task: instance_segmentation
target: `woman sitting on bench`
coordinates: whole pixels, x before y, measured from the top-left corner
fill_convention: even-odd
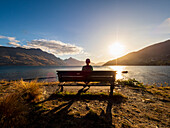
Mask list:
[[[82,67],[82,71],[89,72],[93,71],[93,67],[90,65],[89,65],[90,63],[90,59],[87,58],[86,61],[86,65]]]
[[[90,64],[89,66],[90,62],[90,59],[87,58],[86,61],[86,65],[82,67],[82,71],[86,72],[89,73],[87,72],[92,72],[93,70],[93,68]],[[87,85],[89,82],[90,81],[86,81],[85,84]],[[89,77],[87,73],[86,75],[87,79]],[[84,87],[86,87],[85,85]],[[90,87],[89,85],[88,87]]]

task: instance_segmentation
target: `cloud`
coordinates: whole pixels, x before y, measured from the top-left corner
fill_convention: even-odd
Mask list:
[[[16,47],[21,47],[21,45],[17,43],[21,41],[16,40],[16,38],[15,37],[11,37],[5,36],[0,35],[0,39],[7,39],[11,42],[8,42],[8,44]]]
[[[44,51],[58,55],[71,55],[83,53],[83,48],[82,48],[78,46],[66,43],[60,42],[62,41],[50,40],[43,39],[39,39],[37,40],[33,40],[29,42],[27,42],[27,45],[22,46],[25,48],[39,48]]]
[[[41,39],[29,41],[28,40],[27,45],[22,45],[22,46],[18,43],[21,42],[14,37],[12,37],[4,36],[0,35],[0,39],[5,39],[9,40],[8,44],[11,45],[15,47],[20,47],[29,49],[32,48],[38,48],[49,53],[51,53],[57,55],[69,55],[82,54],[86,54],[83,50],[83,48],[72,44],[66,43],[60,42],[62,41],[51,40]]]
[[[168,18],[162,22],[158,27],[157,32],[159,33],[166,34],[170,34],[170,18]]]
[[[16,47],[21,47],[21,45],[15,42],[11,42],[7,43],[9,44]]]

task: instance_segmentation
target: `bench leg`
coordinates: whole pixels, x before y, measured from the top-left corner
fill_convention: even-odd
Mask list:
[[[114,95],[113,94],[114,84],[113,82],[110,86],[110,96]]]
[[[63,92],[63,86],[60,86],[61,88],[60,92]]]

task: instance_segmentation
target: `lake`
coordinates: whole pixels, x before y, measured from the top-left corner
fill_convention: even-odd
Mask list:
[[[169,84],[167,85],[170,85],[170,66],[93,66],[94,70],[113,70],[117,71],[117,74],[116,79],[123,79],[134,78],[139,81],[144,83],[145,84],[151,84],[155,83],[159,85],[161,84],[165,85],[165,82]],[[56,70],[81,70],[82,67],[80,66],[74,66],[76,67],[68,66],[0,66],[0,79],[13,80],[17,80],[22,78],[24,79],[43,78],[49,78],[51,79],[44,79],[42,80],[49,81],[57,81]],[[120,72],[125,70],[129,72],[127,74],[123,74]],[[50,78],[51,77],[56,77],[56,78]]]

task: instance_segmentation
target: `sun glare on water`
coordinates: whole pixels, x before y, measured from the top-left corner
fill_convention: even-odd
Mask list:
[[[113,44],[109,46],[109,51],[112,56],[116,57],[116,58],[121,56],[122,54],[123,56],[124,50],[124,45],[120,44],[122,43],[117,42],[113,43]]]
[[[117,71],[116,78],[117,79],[123,79],[123,76],[122,71],[124,71],[126,66],[109,66],[112,70]]]

